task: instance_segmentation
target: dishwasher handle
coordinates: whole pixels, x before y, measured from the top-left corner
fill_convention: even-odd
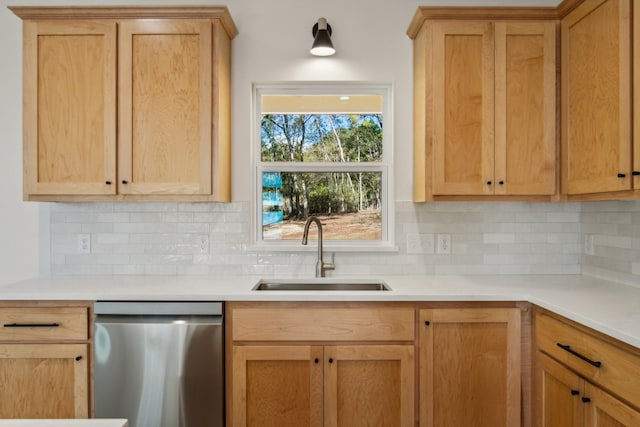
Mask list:
[[[94,303],[94,313],[99,316],[102,315],[164,316],[223,316],[223,302],[200,301],[103,301],[98,301]]]

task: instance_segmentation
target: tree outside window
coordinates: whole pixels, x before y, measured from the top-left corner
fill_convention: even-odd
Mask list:
[[[258,187],[262,197],[259,197],[258,240],[269,242],[300,240],[305,219],[312,214],[323,222],[324,238],[330,241],[355,242],[381,242],[386,240],[388,179],[387,172],[384,115],[385,91],[376,88],[367,94],[367,88],[342,88],[336,93],[331,93],[332,88],[301,88],[293,93],[287,86],[282,94],[277,88],[258,88],[256,97],[259,101],[260,147],[257,172]]]

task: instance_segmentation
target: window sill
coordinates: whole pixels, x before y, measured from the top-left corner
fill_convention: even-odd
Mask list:
[[[323,249],[324,252],[344,253],[351,252],[359,253],[366,252],[399,252],[398,246],[388,243],[371,242],[359,244],[355,244],[351,242],[341,243],[330,243],[324,242]],[[246,247],[247,252],[317,252],[317,244],[315,240],[310,240],[307,246],[298,242],[276,243],[263,243],[265,244],[254,243]]]

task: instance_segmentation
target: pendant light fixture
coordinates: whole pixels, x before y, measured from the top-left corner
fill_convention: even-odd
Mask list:
[[[315,56],[330,56],[336,53],[331,40],[332,31],[331,27],[327,22],[325,18],[319,18],[317,23],[313,25],[312,33],[314,40],[310,53]]]

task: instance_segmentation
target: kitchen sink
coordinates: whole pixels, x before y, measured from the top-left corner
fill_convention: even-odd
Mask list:
[[[315,280],[260,280],[252,289],[256,291],[389,291],[392,289],[383,281],[378,280],[362,281],[350,281],[328,280],[319,279]]]

